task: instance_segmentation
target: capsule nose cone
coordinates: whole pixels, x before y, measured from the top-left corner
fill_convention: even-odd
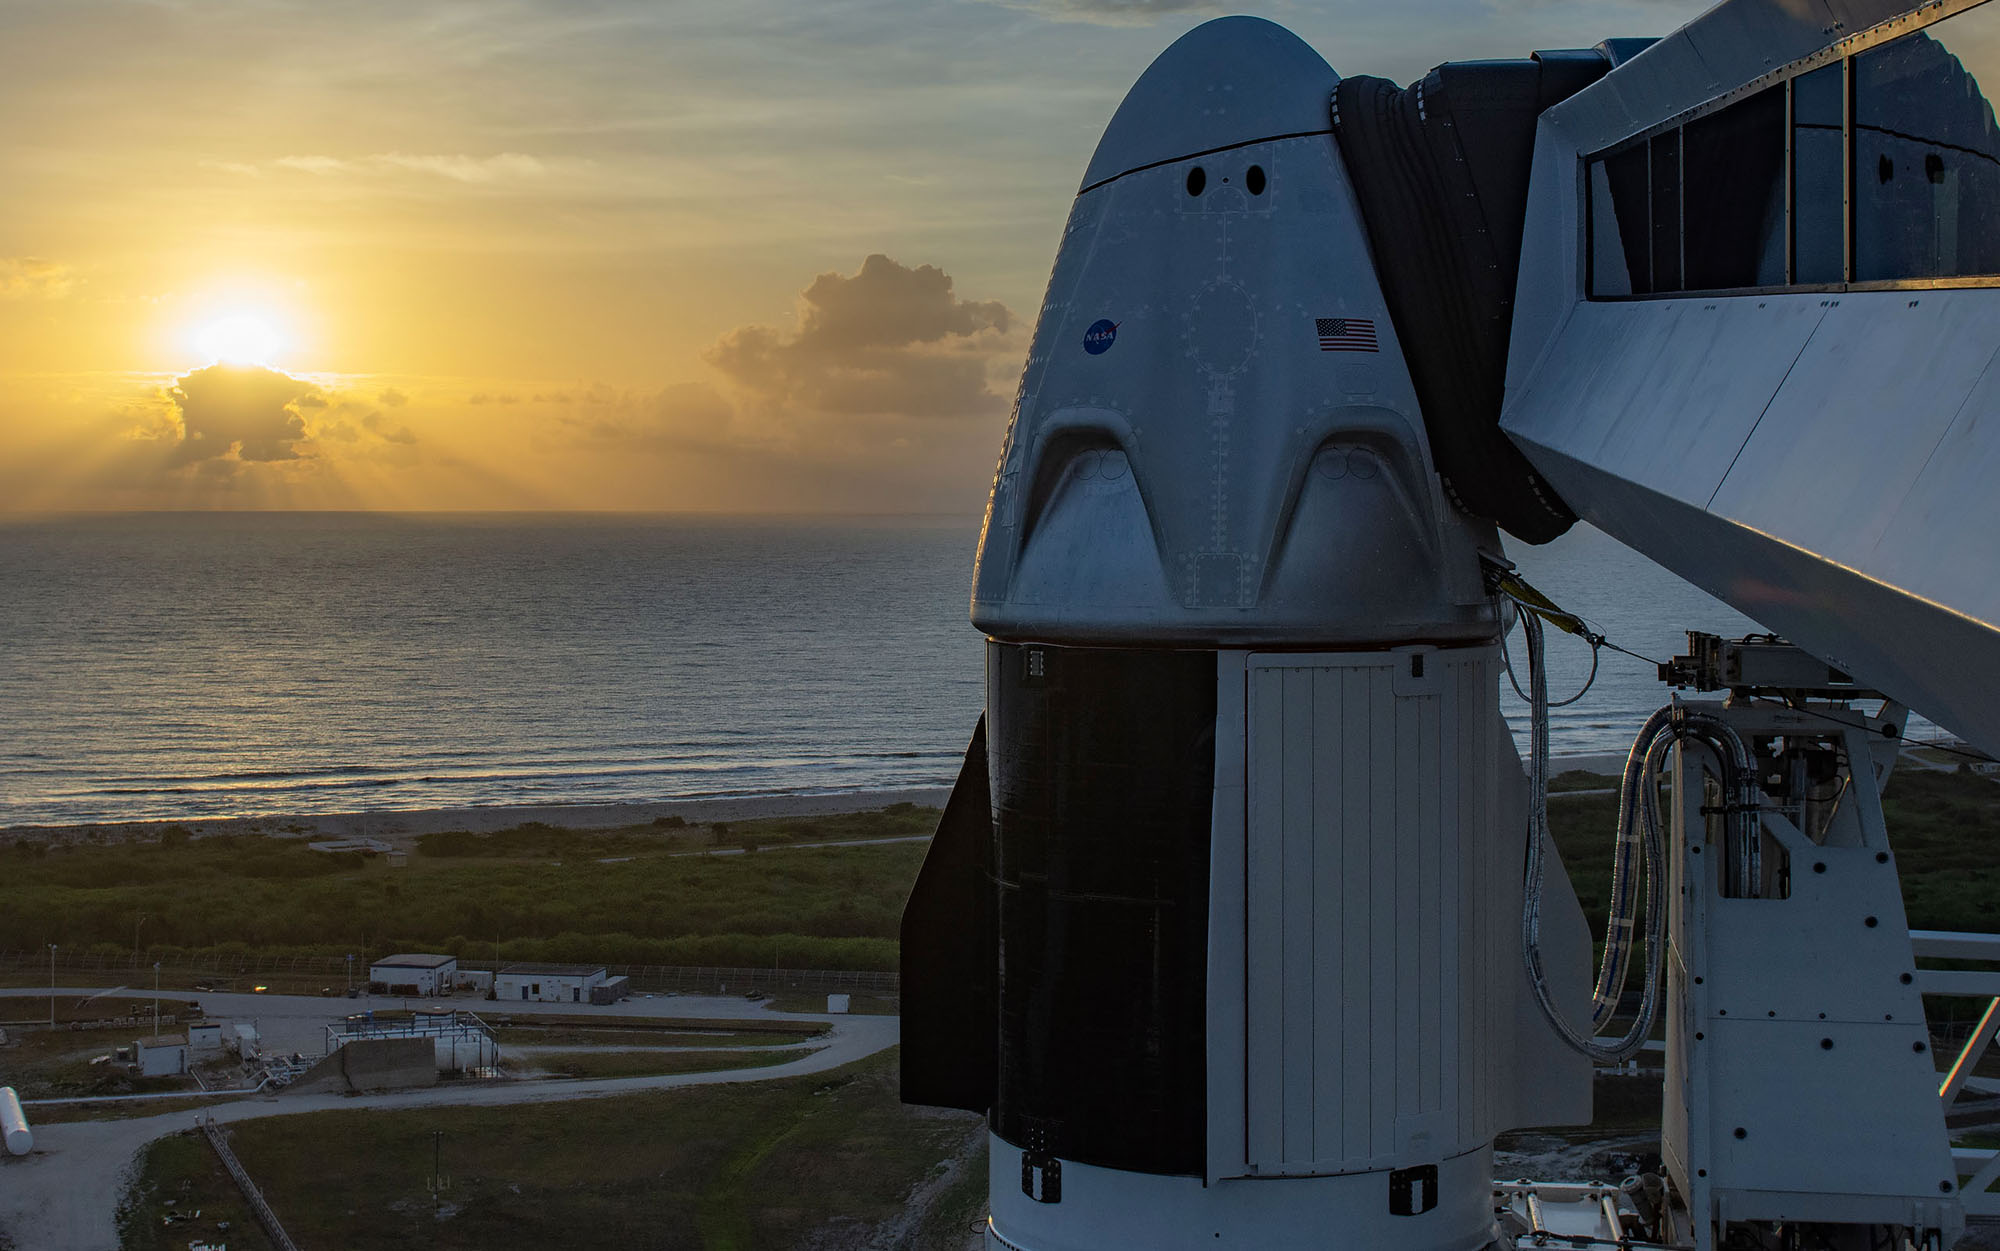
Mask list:
[[[1086,188],[1135,169],[1261,139],[1330,130],[1328,101],[1339,77],[1318,53],[1285,28],[1256,17],[1229,17],[1207,22],[1183,36],[1158,57],[1128,93],[1105,132],[1082,181]]]

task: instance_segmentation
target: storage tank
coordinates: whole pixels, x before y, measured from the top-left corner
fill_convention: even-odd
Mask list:
[[[9,1154],[20,1156],[28,1154],[33,1147],[33,1135],[15,1091],[12,1087],[0,1087],[0,1133],[4,1133],[5,1146]]]

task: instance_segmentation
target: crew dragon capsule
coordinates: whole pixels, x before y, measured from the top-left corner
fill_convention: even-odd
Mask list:
[[[986,710],[904,917],[903,1098],[990,1117],[990,1247],[1037,1251],[1125,1248],[1480,1248],[1492,1238],[1492,1140],[1505,1128],[1588,1121],[1590,1065],[1557,1039],[1523,970],[1521,928],[1528,785],[1498,707],[1503,620],[1482,574],[1482,554],[1501,554],[1497,525],[1545,541],[1574,519],[1496,427],[1535,117],[1609,68],[1616,46],[1441,68],[1411,88],[1339,75],[1289,31],[1258,19],[1203,24],[1169,48],[1138,81],[1105,130],[1067,222],[991,493],[976,566],[971,619],[988,637]],[[1543,963],[1560,1007],[1588,1022],[1590,935],[1564,874],[1553,872],[1542,906]]]

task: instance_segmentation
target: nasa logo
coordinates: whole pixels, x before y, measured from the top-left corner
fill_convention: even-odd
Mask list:
[[[1083,340],[1084,351],[1092,355],[1099,355],[1109,350],[1115,342],[1118,324],[1106,319],[1099,319],[1086,330]]]

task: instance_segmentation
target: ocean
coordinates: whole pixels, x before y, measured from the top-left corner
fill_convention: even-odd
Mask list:
[[[192,513],[107,515],[0,521],[0,826],[885,789],[949,784],[981,705],[982,643],[965,616],[977,522],[966,518],[719,518],[686,516]],[[1684,629],[1747,633],[1755,624],[1593,530],[1581,527],[1553,545],[1513,551],[1526,577],[1627,648],[1661,660],[1684,646]],[[1642,719],[1666,698],[1649,665],[1608,651],[1590,695],[1551,717],[1557,752],[1623,752]],[[1557,699],[1575,689],[1588,667],[1582,642],[1552,634],[1551,688]],[[1526,709],[1506,697],[1519,738]]]

